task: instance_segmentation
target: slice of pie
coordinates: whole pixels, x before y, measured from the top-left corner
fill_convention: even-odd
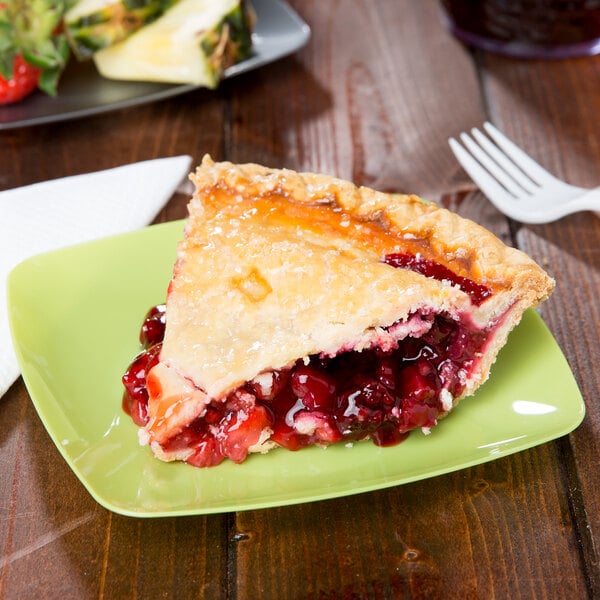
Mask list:
[[[417,427],[427,432],[464,397],[472,394],[486,379],[498,352],[526,309],[546,299],[555,282],[527,255],[507,246],[483,227],[415,196],[382,193],[327,176],[266,168],[253,164],[215,163],[207,156],[191,178],[196,187],[164,306],[149,311],[140,335],[145,348],[122,378],[126,388],[124,406],[140,427],[140,439],[163,461],[181,460],[197,466],[215,466],[226,458],[241,463],[251,452],[266,452],[278,445],[293,450],[308,446],[369,439],[381,446],[397,444]]]

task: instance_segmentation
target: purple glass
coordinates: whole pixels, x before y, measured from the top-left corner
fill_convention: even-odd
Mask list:
[[[518,58],[560,59],[600,54],[600,0],[442,0],[449,29],[460,40],[468,45],[485,50]]]

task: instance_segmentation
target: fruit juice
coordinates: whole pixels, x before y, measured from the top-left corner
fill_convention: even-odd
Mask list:
[[[442,0],[449,27],[455,36],[468,45],[490,51],[521,58],[564,58],[600,54],[600,0]]]

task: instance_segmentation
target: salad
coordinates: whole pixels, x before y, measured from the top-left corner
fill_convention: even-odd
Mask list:
[[[60,77],[70,60],[93,61],[102,76],[112,79],[154,81],[178,84],[194,84],[213,88],[217,86],[226,68],[248,57],[252,48],[251,35],[255,19],[249,0],[0,0],[0,104],[8,104],[20,101],[37,89],[49,95],[56,95],[60,90]]]

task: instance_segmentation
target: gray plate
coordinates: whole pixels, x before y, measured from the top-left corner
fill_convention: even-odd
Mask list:
[[[0,130],[68,120],[161,100],[196,89],[195,85],[173,85],[147,82],[130,82],[109,80],[100,76],[92,62],[79,63],[72,59],[60,81],[58,95],[54,98],[39,92],[14,105],[0,106]],[[253,36],[253,53],[251,57],[227,69],[225,73],[226,78],[254,69],[294,52],[306,44],[310,36],[310,27],[282,0],[251,0],[258,18]]]

